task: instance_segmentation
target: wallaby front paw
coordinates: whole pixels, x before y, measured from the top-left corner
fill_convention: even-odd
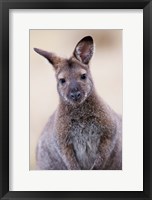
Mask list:
[[[97,170],[101,168],[103,161],[103,159],[100,155],[95,161],[93,165],[90,169],[91,170]]]
[[[80,166],[77,164],[74,165],[70,166],[69,165],[68,170],[81,170]]]

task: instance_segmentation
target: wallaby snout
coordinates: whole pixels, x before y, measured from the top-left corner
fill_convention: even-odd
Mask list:
[[[76,100],[80,99],[81,95],[80,91],[72,91],[70,94],[71,99],[75,101],[78,101]]]
[[[76,81],[73,81],[70,85],[69,99],[70,98],[72,99],[70,100],[76,101],[80,99],[81,97],[81,89]]]

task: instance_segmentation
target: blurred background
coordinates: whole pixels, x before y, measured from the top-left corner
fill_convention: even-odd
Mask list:
[[[82,38],[88,35],[92,36],[94,40],[95,46],[95,51],[92,59],[90,63],[90,67],[96,88],[97,93],[118,113],[122,115],[122,72],[123,68],[122,63],[122,30],[30,30],[30,170],[34,170],[35,168],[36,146],[40,135],[49,117],[53,112],[56,108],[58,103],[58,95],[57,93],[55,76],[53,68],[48,62],[45,58],[37,54],[33,49],[35,47],[55,53],[60,56],[67,58],[71,56],[76,45]]]

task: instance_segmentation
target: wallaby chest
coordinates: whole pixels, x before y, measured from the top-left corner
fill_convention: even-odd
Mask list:
[[[74,150],[76,155],[76,157],[82,169],[90,169],[92,166],[96,158],[100,141],[100,140],[102,133],[102,128],[100,124],[93,118],[94,119],[89,119],[84,121],[82,120],[73,120],[71,124],[70,133],[70,141],[73,145]]]

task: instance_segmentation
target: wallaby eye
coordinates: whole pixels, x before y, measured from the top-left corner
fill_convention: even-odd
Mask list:
[[[86,78],[86,74],[82,74],[81,77],[82,80],[85,80]]]
[[[62,78],[58,80],[61,82],[59,83],[64,84],[66,82],[64,78]]]

